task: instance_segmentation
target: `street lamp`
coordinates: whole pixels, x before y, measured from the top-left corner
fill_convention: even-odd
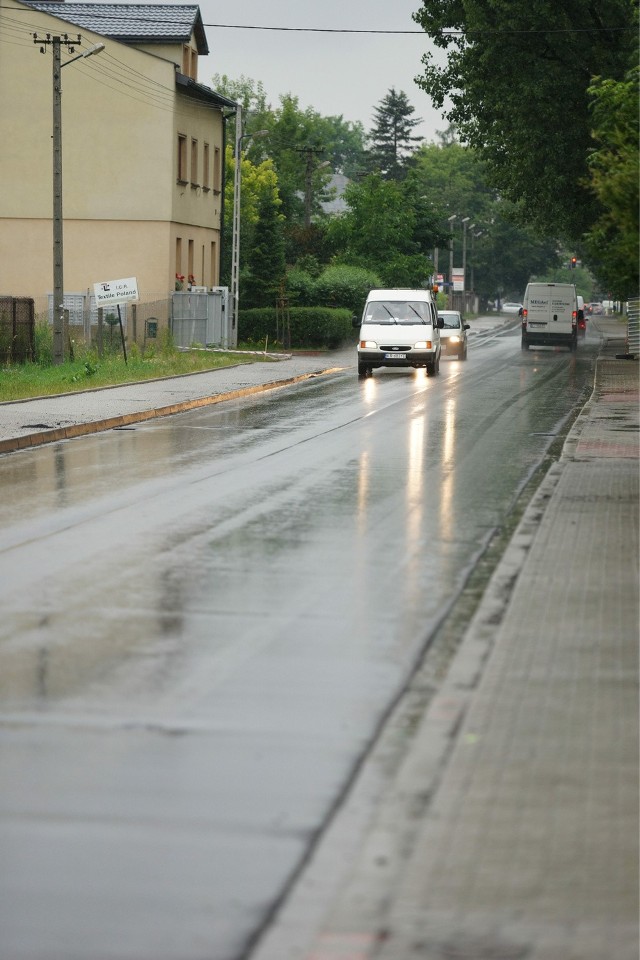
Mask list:
[[[475,262],[475,239],[476,239],[484,235],[485,231],[481,230],[476,232],[472,232],[471,237],[471,271],[470,286],[472,293],[475,288],[474,278]],[[471,226],[474,227],[475,223]]]
[[[241,188],[241,144],[243,140],[253,137],[268,135],[269,130],[262,130],[249,134],[242,134],[242,110],[238,104],[236,112],[235,147],[235,159],[233,201],[232,246],[231,279],[231,315],[232,347],[237,344],[237,325],[239,301],[239,266],[240,244],[240,210]]]
[[[463,227],[462,263],[463,289],[463,304],[466,290],[466,247],[467,227],[470,217],[466,217],[461,220]]]
[[[457,215],[453,215],[448,218],[449,228],[449,304],[449,308],[452,308],[453,304],[453,234],[452,230],[453,226],[453,221],[457,220]]]
[[[45,39],[40,39],[34,34],[34,43],[42,44],[40,50],[44,54],[46,45],[51,44],[53,55],[52,81],[53,89],[53,281],[53,363],[57,365],[64,362],[64,291],[62,181],[62,148],[61,69],[68,64],[101,52],[106,46],[102,43],[95,44],[63,64],[61,60],[61,44],[65,45],[70,53],[75,52],[71,43],[81,43],[81,36],[77,35],[77,41],[72,41],[67,34],[60,36],[52,36],[47,34]]]

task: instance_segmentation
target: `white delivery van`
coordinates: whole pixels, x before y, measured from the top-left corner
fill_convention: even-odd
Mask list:
[[[527,285],[524,299],[522,321],[522,349],[526,350],[532,345],[567,345],[572,352],[576,350],[577,342],[578,305],[575,285],[567,283],[552,283],[532,282]]]
[[[358,347],[358,376],[363,377],[371,376],[373,370],[384,366],[426,368],[429,377],[438,374],[441,354],[440,331],[444,321],[439,320],[431,289],[376,289],[369,292],[361,320]]]

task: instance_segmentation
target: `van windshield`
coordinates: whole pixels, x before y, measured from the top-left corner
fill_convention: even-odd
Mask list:
[[[364,323],[389,324],[406,324],[415,325],[416,323],[431,324],[432,320],[428,301],[398,301],[382,300],[367,303],[364,318]]]

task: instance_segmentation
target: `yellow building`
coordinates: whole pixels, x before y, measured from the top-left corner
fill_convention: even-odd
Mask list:
[[[0,261],[0,294],[41,298],[53,291],[53,155],[52,151],[53,37],[61,37],[63,248],[65,293],[93,293],[93,283],[135,276],[141,303],[167,298],[175,286],[177,274],[205,287],[219,285],[224,175],[225,119],[234,113],[236,104],[196,81],[198,57],[209,52],[198,5],[156,5],[0,0]],[[78,55],[100,42],[105,50],[85,58]]]

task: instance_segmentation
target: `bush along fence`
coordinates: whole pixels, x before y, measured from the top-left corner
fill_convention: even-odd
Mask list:
[[[353,339],[354,333],[351,320],[353,315],[349,309],[321,307],[296,307],[289,307],[286,312],[271,308],[256,308],[238,311],[238,341],[242,344],[246,343],[263,345],[267,343],[284,345],[288,348],[325,348],[334,349],[344,342]]]

